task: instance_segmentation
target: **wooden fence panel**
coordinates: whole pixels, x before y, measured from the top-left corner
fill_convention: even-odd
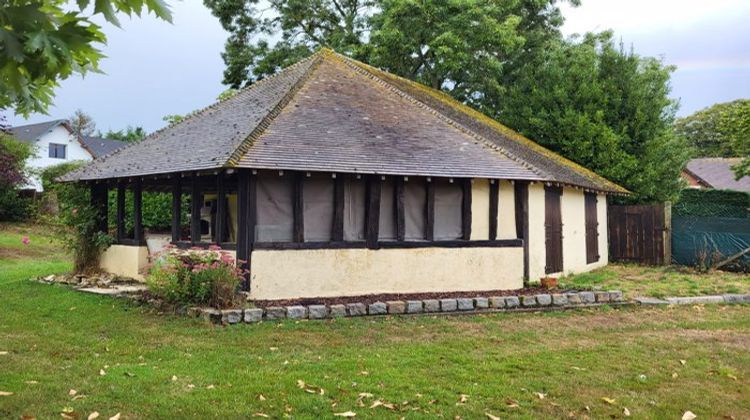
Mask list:
[[[667,219],[669,215],[668,204],[644,205],[610,205],[608,209],[608,219],[610,258],[612,261],[629,262],[651,265],[663,265],[672,258],[666,254],[672,249],[669,243],[670,237],[669,228],[670,224]]]

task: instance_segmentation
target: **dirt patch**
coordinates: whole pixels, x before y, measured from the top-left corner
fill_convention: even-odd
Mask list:
[[[369,304],[378,302],[456,298],[466,298],[500,296],[533,295],[537,294],[564,293],[570,290],[551,290],[539,287],[532,287],[516,290],[494,290],[482,291],[460,292],[423,293],[401,294],[381,294],[326,298],[322,297],[298,299],[272,300],[258,300],[252,301],[256,306],[262,308],[273,306],[314,305],[320,304],[329,305],[337,304],[360,303]]]

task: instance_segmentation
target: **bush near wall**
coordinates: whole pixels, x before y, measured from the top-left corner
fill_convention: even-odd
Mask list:
[[[684,189],[681,193],[679,199],[672,207],[672,216],[720,217],[743,218],[750,218],[750,194],[744,192],[728,190],[700,189]]]
[[[172,197],[171,193],[150,192],[143,192],[142,199],[142,215],[143,225],[146,230],[153,232],[170,232],[172,220]],[[132,233],[133,227],[133,196],[132,192],[127,192],[125,203],[125,226],[126,232]],[[108,214],[109,225],[111,229],[116,229],[116,215],[117,191],[109,191]],[[189,226],[188,210],[190,206],[189,196],[183,195],[181,209],[181,223],[183,227]]]

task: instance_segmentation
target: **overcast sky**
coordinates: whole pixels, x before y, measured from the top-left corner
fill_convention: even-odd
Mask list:
[[[149,132],[165,126],[162,117],[168,114],[183,114],[208,105],[226,88],[221,83],[224,66],[220,56],[226,35],[216,20],[199,0],[167,1],[173,7],[174,25],[149,17],[130,20],[122,18],[122,28],[104,25],[110,42],[102,49],[108,57],[100,65],[105,74],[91,74],[84,78],[74,77],[63,82],[49,115],[32,115],[28,123],[69,117],[78,107],[93,116],[100,130],[120,129],[130,125],[141,125]],[[668,63],[679,67],[672,78],[673,96],[681,102],[680,116],[717,103],[750,96],[750,0],[583,0],[583,5],[576,8],[562,6],[566,22],[564,29],[565,34],[613,29],[619,38],[641,55],[662,57]],[[24,124],[23,117],[8,115],[11,125]]]

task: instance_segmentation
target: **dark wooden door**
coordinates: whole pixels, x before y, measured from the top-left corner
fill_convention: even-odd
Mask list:
[[[670,252],[669,213],[664,204],[654,205],[613,205],[608,207],[609,249],[611,261],[631,262],[650,265],[662,265],[670,261]]]
[[[593,193],[585,193],[585,224],[586,258],[587,264],[590,264],[599,261],[600,258],[598,244],[598,239],[599,235],[598,231],[597,196]]]
[[[562,187],[548,187],[545,188],[545,228],[546,260],[545,273],[555,273],[563,271],[563,244],[561,206]]]

